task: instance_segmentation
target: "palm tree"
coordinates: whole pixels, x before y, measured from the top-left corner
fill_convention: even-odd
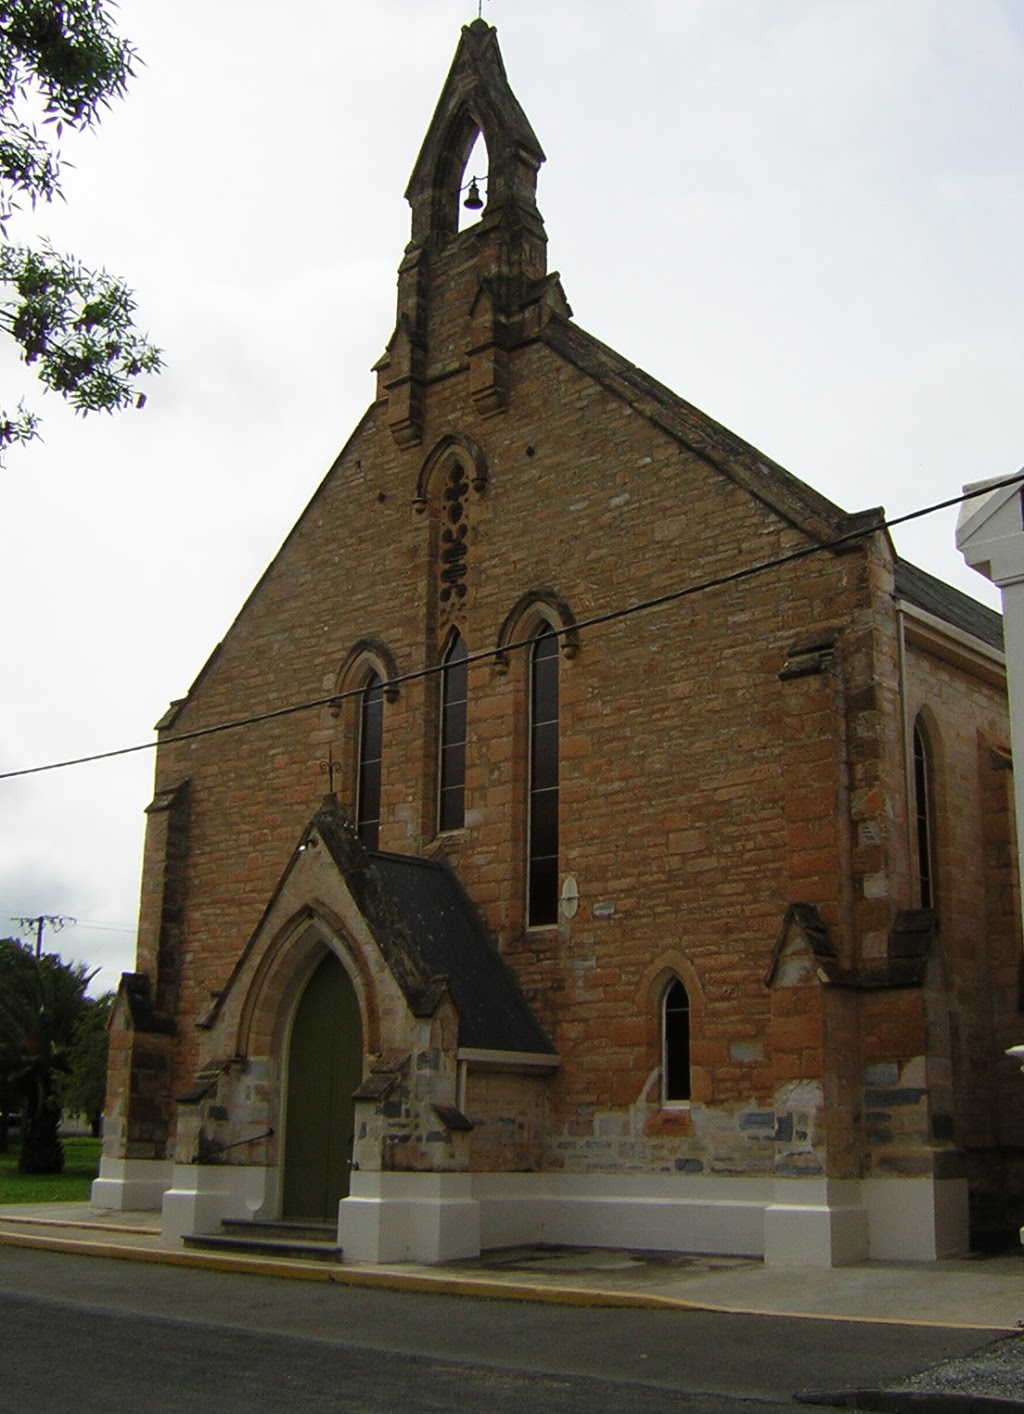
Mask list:
[[[64,1115],[81,1115],[87,1117],[93,1138],[100,1138],[107,1083],[108,1043],[108,1021],[115,997],[113,992],[108,992],[95,999],[87,999],[78,1017],[67,1055],[70,1071],[59,1078],[58,1093]]]
[[[13,1033],[0,1021],[0,1153],[6,1153],[8,1149],[10,1119],[15,1112],[20,1112],[21,1102],[13,1080],[13,1074],[19,1059],[19,1052],[13,1041]],[[0,1006],[14,984],[13,975],[20,966],[25,953],[20,943],[12,938],[0,939]]]
[[[59,1135],[61,1108],[58,1092],[58,1079],[69,1070],[69,1052],[78,1018],[86,1005],[85,992],[92,975],[83,964],[66,964],[56,955],[44,954],[38,957],[16,940],[0,940],[0,1070],[6,1075],[6,1084],[20,1102],[22,1117],[22,1142],[18,1171],[29,1173],[55,1173],[63,1170],[64,1154]]]

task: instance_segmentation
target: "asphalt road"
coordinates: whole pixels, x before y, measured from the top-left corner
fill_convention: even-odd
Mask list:
[[[684,1312],[577,1308],[416,1294],[166,1267],[0,1247],[0,1412],[15,1414],[126,1409],[224,1414],[314,1410],[493,1411],[612,1411],[695,1410],[716,1414],[807,1408],[792,1402],[797,1391],[884,1386],[946,1358],[960,1356],[991,1343],[985,1334],[942,1329]]]

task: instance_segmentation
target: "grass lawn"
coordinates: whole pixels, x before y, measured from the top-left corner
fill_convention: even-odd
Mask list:
[[[17,1172],[19,1147],[13,1143],[8,1153],[0,1155],[0,1204],[59,1202],[85,1202],[89,1200],[91,1183],[98,1173],[102,1140],[86,1137],[64,1138],[65,1165],[64,1172],[58,1175],[24,1175]]]

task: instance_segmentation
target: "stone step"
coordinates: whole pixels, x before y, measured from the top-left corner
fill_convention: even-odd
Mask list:
[[[234,1236],[238,1235],[315,1243],[335,1244],[337,1239],[337,1224],[332,1222],[309,1219],[234,1219],[222,1219],[221,1228],[223,1235]]]
[[[184,1235],[183,1242],[185,1247],[194,1250],[229,1252],[293,1259],[336,1263],[342,1261],[342,1250],[337,1244],[335,1228],[326,1226],[311,1236],[287,1235],[297,1228],[300,1233],[309,1233],[310,1224],[255,1224],[242,1221],[231,1225],[231,1230],[216,1234],[200,1234]],[[266,1228],[283,1228],[286,1235],[274,1235],[267,1232]]]
[[[183,1236],[184,1247],[194,1250],[232,1252],[263,1256],[337,1263],[342,1260],[342,1249],[336,1245],[331,1246],[318,1242],[307,1243],[295,1241],[215,1234],[196,1234]]]

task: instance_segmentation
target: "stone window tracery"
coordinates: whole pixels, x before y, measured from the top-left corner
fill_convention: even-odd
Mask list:
[[[443,628],[449,626],[466,598],[468,523],[467,507],[470,485],[466,470],[461,460],[456,458],[449,465],[441,490],[440,521],[438,544],[438,594],[440,623]]]

